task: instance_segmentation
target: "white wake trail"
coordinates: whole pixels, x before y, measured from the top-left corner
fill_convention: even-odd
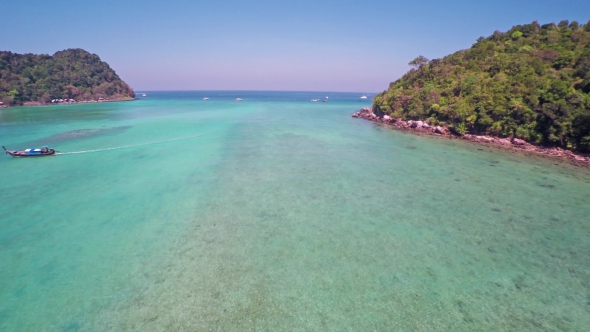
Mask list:
[[[116,147],[104,148],[100,149],[88,150],[69,152],[56,152],[55,155],[63,155],[78,154],[98,152],[105,151],[116,150],[121,149],[138,147],[158,144],[176,141],[186,140],[191,139],[205,135],[207,133],[202,133],[202,134],[186,137],[167,140],[147,143],[131,145],[122,146]]]

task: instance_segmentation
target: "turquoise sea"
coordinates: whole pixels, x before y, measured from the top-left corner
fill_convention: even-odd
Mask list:
[[[590,171],[561,162],[511,153],[465,142],[404,133],[349,116],[371,102],[359,102],[360,93],[210,91],[206,92],[150,92],[138,101],[0,109],[0,144],[14,150],[49,145],[65,154],[34,159],[0,156],[0,331],[531,331],[583,331],[590,326]],[[328,103],[312,103],[310,99],[330,96]]]

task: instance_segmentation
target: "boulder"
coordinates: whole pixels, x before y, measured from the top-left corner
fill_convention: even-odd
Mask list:
[[[442,135],[446,135],[447,133],[447,129],[440,126],[437,126],[435,129],[435,133],[442,134]]]
[[[413,127],[417,128],[417,129],[422,127],[424,123],[423,121],[415,121]]]
[[[494,138],[487,136],[480,136],[479,135],[478,140],[488,143],[494,142]]]
[[[392,118],[390,116],[386,115],[383,116],[383,121],[386,122],[391,122]]]
[[[514,145],[523,146],[527,145],[527,142],[521,139],[515,138],[514,139],[513,137],[512,142]]]

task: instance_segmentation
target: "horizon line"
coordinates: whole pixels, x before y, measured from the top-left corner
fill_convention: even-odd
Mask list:
[[[189,90],[179,89],[147,90],[141,90],[133,89],[136,94],[138,91],[145,92],[223,92],[228,91],[251,92],[297,92],[314,93],[318,92],[333,93],[373,93],[375,94],[379,92],[347,91],[340,91],[318,90],[265,90],[267,89],[259,90],[235,89],[230,89],[226,90],[222,89],[202,90]]]

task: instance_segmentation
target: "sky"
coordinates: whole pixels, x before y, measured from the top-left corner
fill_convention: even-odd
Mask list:
[[[82,48],[97,55],[114,69],[120,77],[138,92],[158,90],[266,90],[380,92],[410,69],[407,63],[420,54],[432,60],[470,47],[478,37],[491,35],[495,30],[505,31],[516,25],[529,23],[535,20],[542,24],[566,20],[586,23],[590,18],[590,1],[584,0],[519,0],[476,1],[460,0],[434,1],[357,0],[241,1],[228,0],[204,1],[172,0],[165,1],[105,0],[99,1],[77,0],[4,0],[0,25],[0,50],[22,53],[51,54],[69,48]]]

